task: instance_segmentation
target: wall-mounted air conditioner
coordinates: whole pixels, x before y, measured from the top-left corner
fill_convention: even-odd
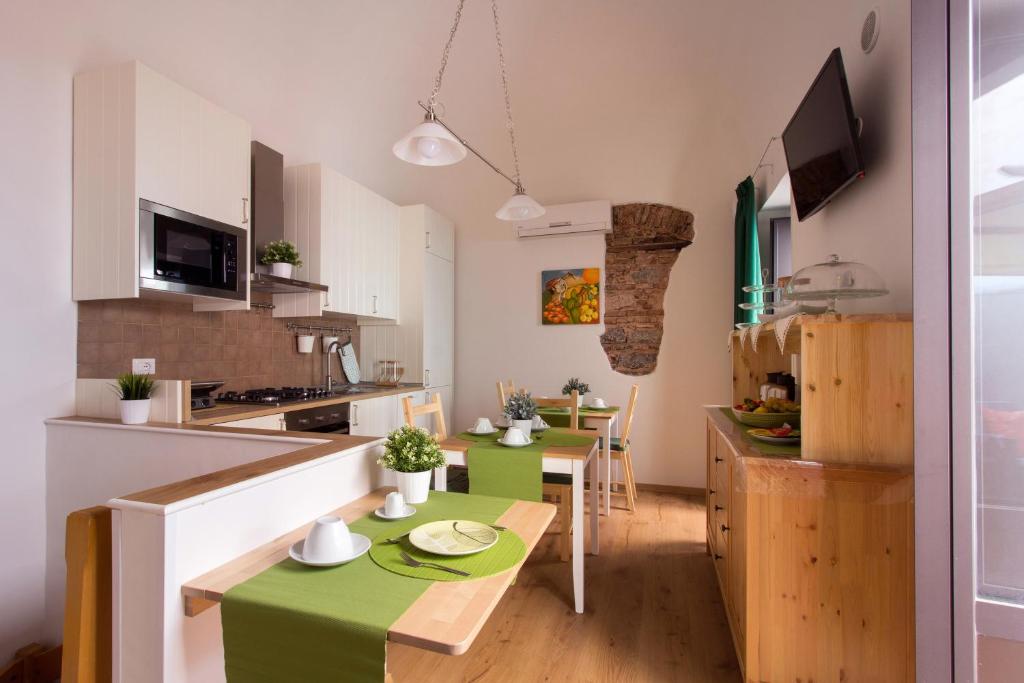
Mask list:
[[[593,201],[547,206],[545,214],[539,218],[514,222],[514,230],[518,238],[525,238],[607,233],[612,232],[612,220],[611,203],[607,200]]]

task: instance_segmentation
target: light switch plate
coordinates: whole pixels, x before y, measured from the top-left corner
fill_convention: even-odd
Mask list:
[[[154,358],[134,358],[132,361],[132,370],[133,374],[141,375],[144,374],[156,374],[156,362]]]

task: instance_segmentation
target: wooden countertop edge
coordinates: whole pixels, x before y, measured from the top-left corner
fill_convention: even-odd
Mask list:
[[[382,388],[378,391],[361,393],[276,406],[252,406],[244,404],[219,404],[213,408],[192,411],[191,425],[215,425],[220,423],[282,413],[311,408],[342,404],[362,400],[366,400],[425,390],[424,385],[407,385],[393,388]]]
[[[389,627],[388,640],[445,654],[460,655],[468,650],[505,592],[555,516],[556,508],[551,504],[516,501],[496,522],[518,532],[526,547],[523,560],[505,572],[473,581],[449,582],[435,582]],[[286,558],[289,546],[307,534],[311,522],[183,584],[181,588],[186,616],[194,616],[219,603],[228,590]],[[384,496],[390,489],[378,489],[334,511],[349,523],[363,516],[383,502]],[[448,611],[438,606],[452,607],[453,600],[460,600],[465,606],[473,605],[475,618],[469,622],[464,619],[451,622],[434,624],[431,620]]]
[[[853,324],[876,323],[902,323],[914,321],[911,313],[839,314],[822,313],[824,314],[809,314],[797,317],[792,324],[795,326],[814,324]],[[762,331],[774,330],[775,320],[763,324]],[[739,330],[733,330],[733,334],[739,336]]]
[[[835,472],[859,472],[900,477],[913,473],[913,465],[895,465],[880,463],[852,463],[820,461],[801,457],[796,458],[780,455],[763,454],[754,445],[734,435],[738,426],[721,413],[720,409],[730,406],[703,405],[711,421],[722,429],[723,435],[736,450],[747,467],[786,468],[805,471],[826,469]]]

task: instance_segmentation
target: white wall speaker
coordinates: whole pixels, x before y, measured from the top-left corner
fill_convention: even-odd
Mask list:
[[[870,11],[863,22],[860,41],[862,49],[864,53],[870,53],[874,48],[878,40],[880,29],[880,10],[876,5]]]

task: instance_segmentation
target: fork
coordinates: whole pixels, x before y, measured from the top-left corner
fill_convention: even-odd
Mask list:
[[[400,551],[400,554],[405,564],[411,567],[427,567],[449,572],[461,576],[468,577],[472,575],[468,572],[467,572],[431,562],[424,562],[417,560],[409,555],[404,551]]]

